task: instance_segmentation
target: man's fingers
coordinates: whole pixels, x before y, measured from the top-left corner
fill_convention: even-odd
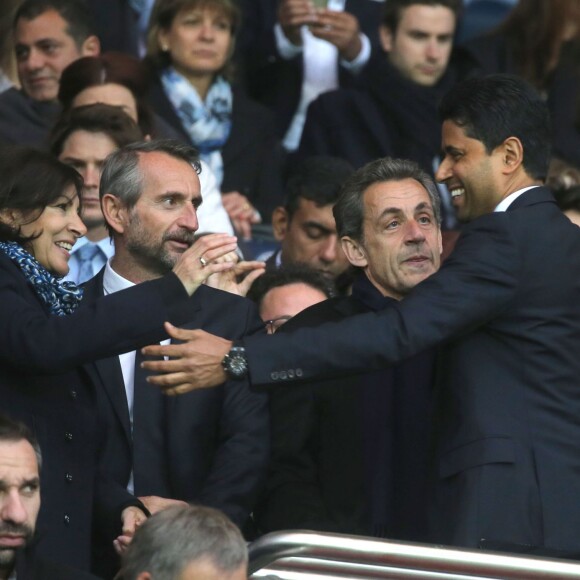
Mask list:
[[[185,341],[198,340],[202,340],[212,335],[203,330],[199,329],[185,329],[177,327],[168,322],[165,322],[164,327],[166,331],[170,337],[175,339]]]
[[[239,289],[243,296],[246,296],[250,288],[255,280],[259,277],[265,273],[265,268],[261,268],[253,271],[246,276],[238,285]]]
[[[168,373],[173,372],[181,368],[183,364],[181,359],[169,360],[150,360],[142,362],[142,368],[149,372],[154,373]]]

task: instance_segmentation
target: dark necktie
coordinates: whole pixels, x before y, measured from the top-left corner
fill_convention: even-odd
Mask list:
[[[169,497],[169,490],[167,482],[167,476],[165,450],[165,397],[158,388],[146,382],[147,371],[140,367],[140,363],[145,359],[141,354],[140,350],[136,350],[135,362],[133,414],[133,460],[134,492],[136,496],[142,496],[155,495],[165,497]]]

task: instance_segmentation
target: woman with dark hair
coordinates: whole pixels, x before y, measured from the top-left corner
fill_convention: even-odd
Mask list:
[[[233,0],[156,0],[151,17],[148,36],[148,59],[152,66],[153,83],[150,98],[153,108],[186,139],[200,150],[201,158],[209,164],[217,178],[225,207],[236,229],[245,237],[250,237],[252,225],[261,221],[270,222],[272,210],[282,202],[281,166],[282,150],[276,136],[273,115],[266,108],[252,101],[232,85],[231,60],[240,19],[239,10]]]
[[[202,269],[199,244],[184,253],[170,275],[103,298],[93,306],[81,306],[82,290],[73,283],[59,280],[67,273],[71,247],[86,229],[79,217],[80,193],[83,180],[76,170],[61,163],[47,153],[25,148],[12,148],[0,151],[0,316],[3,325],[0,334],[0,398],[2,411],[27,424],[38,439],[43,454],[42,483],[42,503],[37,526],[38,536],[37,553],[49,560],[82,569],[89,568],[93,508],[112,539],[121,532],[121,522],[128,533],[144,516],[141,503],[123,490],[109,485],[97,472],[97,454],[101,433],[97,426],[96,394],[82,364],[140,347],[164,337],[163,322],[175,317],[177,324],[185,322],[184,305],[200,283],[215,269],[222,270],[223,266],[210,263]],[[213,243],[206,237],[205,251]]]
[[[580,165],[580,134],[574,125],[580,92],[580,2],[576,0],[520,0],[506,19],[497,29],[465,43],[464,48],[485,74],[498,73],[508,73],[520,75],[538,89],[545,97],[551,111],[554,135],[554,148],[559,157]]]
[[[164,137],[173,137],[175,132],[165,130],[153,116],[145,97],[148,85],[146,69],[142,63],[134,57],[123,53],[109,52],[100,55],[80,58],[67,67],[62,73],[58,97],[65,111],[75,107],[92,104],[97,102],[119,106],[140,125],[144,135]]]

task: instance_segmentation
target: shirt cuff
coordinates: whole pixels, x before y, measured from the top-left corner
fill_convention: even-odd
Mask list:
[[[371,55],[371,46],[369,38],[363,33],[359,33],[359,37],[361,42],[361,49],[355,60],[349,61],[342,59],[340,61],[340,65],[353,74],[358,74],[367,63]]]
[[[301,55],[303,51],[302,46],[297,46],[290,42],[283,32],[281,25],[278,22],[274,27],[274,31],[277,49],[281,57],[286,60],[292,59],[299,55]]]

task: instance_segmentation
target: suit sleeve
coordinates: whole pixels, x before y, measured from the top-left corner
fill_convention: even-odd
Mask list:
[[[180,324],[186,321],[186,313],[182,306],[186,303],[188,296],[182,284],[174,274],[101,298],[89,305],[83,303],[72,315],[66,316],[49,315],[31,294],[19,272],[4,265],[0,270],[0,318],[2,325],[0,336],[0,361],[13,367],[47,373],[62,372],[93,360],[132,350],[160,340],[165,337],[163,322],[168,321]]]
[[[507,214],[495,213],[480,218],[465,229],[454,251],[441,270],[417,286],[410,295],[397,305],[384,310],[350,317],[343,321],[325,324],[313,329],[300,329],[293,333],[264,338],[256,336],[244,340],[252,384],[262,385],[333,376],[381,368],[396,363],[424,350],[458,337],[473,328],[484,324],[509,307],[517,297],[521,258],[519,249],[512,235]]]

